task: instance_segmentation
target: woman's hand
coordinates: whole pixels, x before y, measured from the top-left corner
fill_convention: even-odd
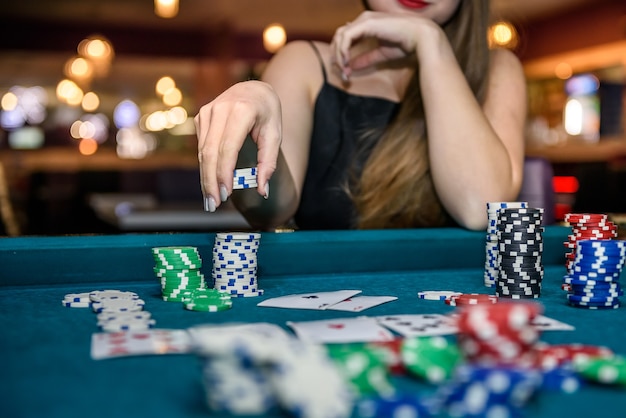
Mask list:
[[[276,168],[276,163],[282,138],[282,121],[280,100],[270,85],[260,81],[246,81],[234,85],[225,91],[211,102],[203,106],[194,119],[198,141],[198,153],[202,191],[205,198],[205,210],[212,212],[232,193],[233,174],[239,153],[248,133],[257,145],[257,169],[258,193],[267,198],[269,191],[269,180]]]
[[[341,69],[343,79],[347,79],[353,71],[375,66],[381,63],[405,58],[413,56],[418,52],[418,40],[437,39],[425,31],[444,34],[441,28],[434,21],[414,14],[398,13],[388,13],[364,11],[356,20],[338,28],[331,43],[331,52],[334,63]],[[354,57],[351,56],[351,48],[360,42],[368,38],[377,40],[377,44],[374,48]]]

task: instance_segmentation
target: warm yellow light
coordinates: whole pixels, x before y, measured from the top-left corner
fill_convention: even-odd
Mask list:
[[[169,89],[163,96],[163,102],[166,106],[173,107],[171,106],[176,106],[182,102],[182,93],[179,89],[174,87],[174,88]]]
[[[79,145],[79,152],[83,155],[92,155],[96,152],[98,148],[98,143],[93,139],[89,138],[85,138],[80,140]]]
[[[67,103],[71,105],[79,105],[83,98],[83,91],[72,80],[64,79],[58,83],[56,90],[56,94],[59,101]]]
[[[80,127],[83,121],[77,120],[70,125],[70,133],[71,137],[75,139],[79,139],[81,138],[80,133]]]
[[[287,37],[285,30],[283,26],[279,24],[273,24],[266,27],[263,33],[263,43],[266,50],[271,53],[274,53],[280,49],[286,42]]]
[[[163,18],[171,18],[175,17],[178,13],[179,5],[179,0],[154,0],[154,10],[156,15]]]
[[[566,80],[572,77],[573,72],[572,67],[568,63],[562,62],[556,66],[555,71],[555,75],[560,79]]]
[[[84,58],[80,57],[74,57],[67,61],[65,68],[65,75],[70,78],[80,80],[88,80],[92,78],[94,70],[92,63],[88,60]]]
[[[84,39],[79,43],[78,50],[79,54],[83,56],[97,61],[104,60],[108,60],[112,59],[113,53],[113,49],[111,43],[105,38],[99,35],[92,35]]]
[[[4,94],[2,98],[0,103],[2,110],[7,111],[11,111],[15,109],[17,107],[19,99],[18,98],[15,94],[11,92],[6,92],[8,93]]]
[[[176,86],[175,82],[172,78],[168,76],[165,76],[160,78],[157,82],[155,87],[156,93],[162,96],[166,94],[168,90],[172,89]]]
[[[512,49],[516,47],[518,42],[518,36],[517,31],[511,23],[503,21],[499,21],[491,26],[489,30],[489,43],[491,47],[503,47],[507,48]]]

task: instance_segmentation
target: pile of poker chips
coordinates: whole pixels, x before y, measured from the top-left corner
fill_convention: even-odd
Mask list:
[[[612,240],[584,240],[577,242],[576,254],[569,268],[570,273],[564,276],[563,290],[567,290],[567,302],[572,306],[589,309],[616,309],[620,307],[620,298],[623,294],[619,281],[626,258],[626,241]]]
[[[189,246],[168,246],[166,247],[156,247],[152,248],[152,252],[155,263],[154,268],[155,275],[159,278],[162,291],[162,299],[165,301],[176,302],[182,302],[184,292],[193,290],[206,288],[205,278],[201,271],[202,261],[197,248]]]
[[[566,260],[566,266],[568,273],[572,273],[572,265],[576,256],[577,242],[584,240],[609,240],[618,237],[618,226],[609,220],[607,214],[585,213],[569,213],[565,215],[564,219],[570,226],[572,230],[568,236],[568,240],[563,245],[571,251],[565,254]]]
[[[233,190],[238,189],[245,189],[254,188],[258,187],[257,182],[257,171],[256,166],[252,168],[242,168],[234,170]]]
[[[457,340],[466,360],[472,363],[501,366],[526,365],[532,365],[534,358],[534,353],[533,349],[539,338],[539,333],[533,323],[534,318],[542,312],[541,304],[531,302],[511,301],[500,301],[494,304],[481,304],[465,306],[458,310],[456,323],[459,330]]]
[[[215,412],[229,414],[261,415],[269,413],[275,408],[290,415],[305,418],[328,417],[350,417],[354,403],[354,396],[347,383],[328,355],[325,347],[300,340],[282,332],[278,334],[259,323],[251,327],[239,326],[215,326],[193,327],[188,330],[192,341],[193,350],[200,358],[202,365],[202,376],[208,406]]]
[[[498,230],[497,230],[499,211],[502,209],[511,208],[528,208],[528,202],[487,202],[487,210],[488,222],[486,240],[486,254],[484,278],[484,283],[486,287],[495,287],[497,279],[499,275],[498,262],[499,243],[498,242]]]
[[[230,309],[233,305],[231,297],[228,293],[214,289],[197,289],[190,291],[183,292],[182,299],[183,305],[185,309],[194,311],[211,312],[218,312]]]
[[[134,292],[115,290],[97,290],[89,292],[66,294],[62,302],[63,306],[75,308],[91,308],[97,315],[97,324],[102,331],[109,332],[115,332],[137,330],[145,330],[153,327],[157,323],[151,316],[150,312],[144,310],[145,302]]]
[[[541,286],[544,273],[542,260],[543,246],[542,232],[543,208],[507,208],[499,210],[497,225],[498,249],[498,277],[496,281],[496,295],[502,298],[519,299],[535,299],[541,296]]]
[[[261,233],[235,232],[216,233],[213,250],[212,276],[215,289],[226,292],[233,297],[251,297],[263,295],[263,290],[258,288],[257,277],[257,255],[261,237]]]

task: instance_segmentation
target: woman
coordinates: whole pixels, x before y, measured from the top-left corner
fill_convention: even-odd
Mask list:
[[[368,0],[365,12],[337,30],[330,44],[296,41],[285,46],[269,63],[260,81],[249,81],[236,84],[201,109],[196,118],[205,209],[212,211],[232,193],[232,173],[247,135],[255,142],[258,162],[258,194],[234,194],[234,202],[253,227],[262,228],[276,227],[293,219],[299,229],[424,227],[456,224],[473,230],[486,227],[485,202],[515,200],[522,183],[524,148],[523,132],[526,113],[525,81],[519,60],[508,50],[488,50],[486,36],[489,7],[488,0]],[[268,195],[270,176],[272,180],[272,196]]]

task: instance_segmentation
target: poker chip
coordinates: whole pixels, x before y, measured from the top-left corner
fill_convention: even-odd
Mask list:
[[[127,291],[113,290],[104,290],[102,291],[93,291],[88,293],[90,301],[95,302],[100,302],[106,299],[110,300],[117,299],[132,299],[136,300],[140,298],[137,293]]]
[[[134,312],[143,310],[145,303],[142,299],[103,299],[98,302],[92,302],[91,306],[94,312],[99,313],[111,313],[130,312]]]
[[[617,355],[615,356],[606,358],[602,357],[581,359],[574,361],[574,368],[583,378],[593,382],[611,385],[615,384],[622,385],[626,385],[626,358]]]
[[[231,232],[216,232],[212,253],[213,261],[211,274],[213,281],[213,288],[227,293],[232,297],[255,297],[263,295],[264,291],[258,287],[257,276],[258,269],[257,264],[257,256],[261,237],[261,233]]]
[[[453,295],[446,299],[445,298],[445,303],[451,306],[460,306],[489,304],[494,304],[498,302],[498,297],[494,295],[487,294],[471,293],[466,293],[468,294]]]
[[[410,373],[430,383],[439,384],[451,378],[456,368],[462,361],[462,355],[457,345],[452,343],[446,338],[439,336],[421,337],[408,338],[404,340],[401,346],[401,358],[406,369]]]
[[[185,309],[193,311],[212,312],[218,312],[227,310],[232,308],[233,304],[230,295],[226,292],[221,291],[214,289],[196,289],[183,296],[182,299],[183,305]]]
[[[258,187],[257,180],[257,171],[256,166],[252,168],[243,168],[235,169],[233,175],[233,190],[240,189],[245,189],[254,188]]]
[[[190,246],[167,246],[165,247],[152,247],[152,253],[155,261],[154,270],[156,276],[159,280],[161,286],[162,300],[169,302],[183,302],[185,292],[206,288],[206,279],[201,271],[202,265],[202,259],[197,248]]]
[[[572,226],[572,233],[564,245],[573,250],[566,254],[566,265],[567,273],[563,278],[563,287],[567,292],[566,299],[570,306],[589,309],[617,309],[620,305],[620,298],[623,294],[619,281],[626,259],[626,242],[612,239],[617,236],[617,226],[608,220],[606,214],[567,214],[566,219]]]
[[[535,345],[534,350],[536,354],[536,361],[535,366],[543,370],[547,370],[561,367],[568,366],[575,362],[595,358],[609,358],[615,356],[614,352],[607,347],[581,344],[560,344],[552,345],[544,343]]]
[[[435,300],[444,301],[449,298],[453,296],[458,296],[462,294],[461,292],[451,291],[419,291],[418,294],[418,298],[422,299],[431,300]]]
[[[499,252],[498,231],[498,217],[501,209],[514,208],[518,208],[522,209],[528,206],[528,202],[488,202],[486,206],[488,218],[488,223],[486,241],[486,247],[484,281],[485,287],[495,287],[499,274],[498,270],[499,266],[498,258]],[[503,233],[515,231],[515,224],[519,220],[514,220],[502,231]]]
[[[535,356],[533,349],[539,338],[539,333],[533,324],[533,320],[542,310],[541,305],[528,300],[520,301],[505,300],[498,303],[488,304],[469,305],[460,310],[457,319],[458,334],[457,339],[461,350],[468,361],[472,363],[502,366],[528,366],[533,363]]]
[[[376,347],[365,344],[354,343],[356,344],[334,344],[327,346],[328,354],[346,380],[350,385],[355,397],[359,397],[375,395],[388,396],[395,391],[390,381],[389,371],[383,358]]]
[[[77,308],[87,308],[91,307],[91,300],[89,296],[89,292],[82,293],[70,293],[65,295],[62,301],[62,305],[66,307]]]

